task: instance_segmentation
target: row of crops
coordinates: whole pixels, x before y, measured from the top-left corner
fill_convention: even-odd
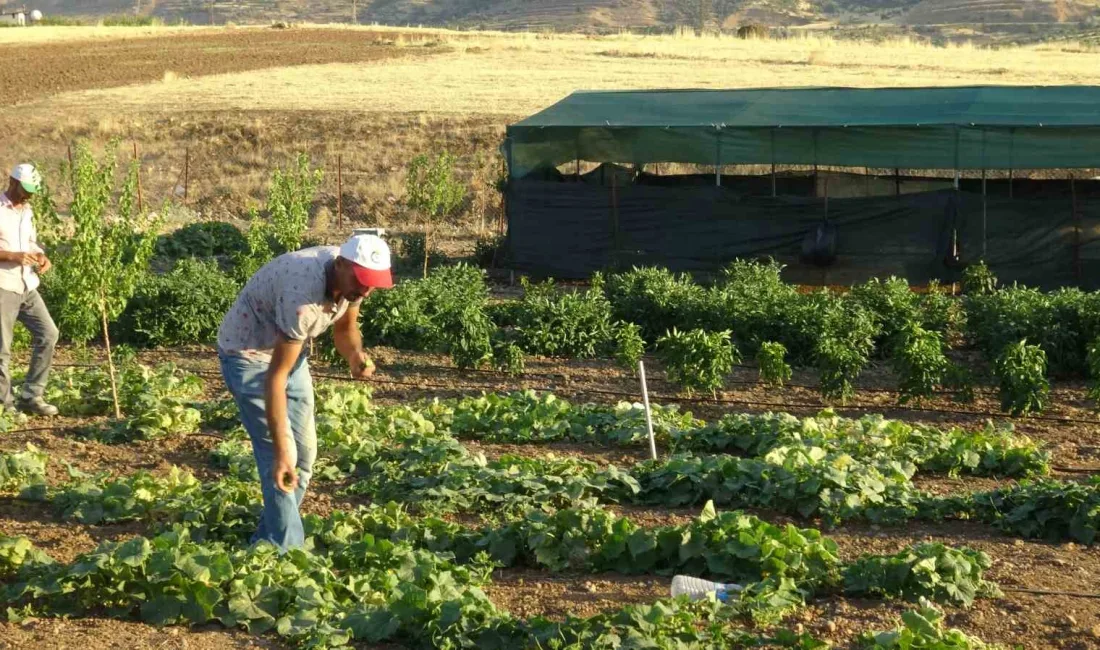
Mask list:
[[[860,375],[874,363],[889,367],[896,376],[899,401],[921,400],[947,392],[962,400],[973,399],[975,384],[996,383],[1004,410],[1015,415],[1043,411],[1049,404],[1050,378],[1100,378],[1100,294],[1071,289],[1047,292],[1017,286],[1000,287],[982,263],[966,270],[960,298],[935,285],[917,294],[902,279],[872,280],[844,292],[825,290],[806,292],[782,281],[780,265],[736,260],[709,285],[656,267],[594,275],[582,290],[563,289],[552,282],[524,283],[521,299],[493,300],[483,271],[466,265],[437,266],[429,277],[402,282],[393,291],[377,292],[365,304],[361,325],[368,344],[448,354],[459,368],[489,367],[522,374],[526,357],[613,358],[632,371],[644,354],[657,356],[669,380],[688,392],[712,393],[722,388],[738,363],[758,368],[761,380],[779,386],[790,379],[794,367],[814,370],[821,395],[831,401],[851,399]],[[136,348],[212,343],[222,317],[252,273],[275,255],[309,245],[308,222],[318,177],[305,158],[273,174],[266,208],[253,211],[247,234],[224,222],[193,223],[168,235],[157,236],[164,214],[122,220],[126,229],[108,217],[114,206],[123,216],[133,212],[134,169],[111,207],[113,158],[98,162],[87,148],[79,146],[70,180],[75,197],[97,196],[97,202],[74,201],[69,219],[61,217],[47,190],[34,197],[42,241],[50,248],[57,268],[44,276],[42,291],[63,335],[78,343],[105,336]],[[422,236],[395,241],[399,271],[427,269],[431,255]],[[334,357],[333,347],[322,342],[320,351]],[[114,237],[111,247],[94,244]]]
[[[376,404],[363,387],[326,382],[318,387],[317,427],[322,455],[314,472],[317,479],[349,481],[348,492],[406,504],[423,514],[440,515],[461,511],[518,515],[531,508],[546,510],[604,504],[690,506],[712,501],[720,507],[762,508],[795,516],[819,518],[828,523],[857,519],[887,524],[922,519],[962,518],[982,521],[1013,535],[1093,543],[1100,520],[1100,483],[1050,480],[1050,454],[1034,441],[1006,427],[942,428],[872,416],[845,418],[827,410],[813,417],[798,417],[782,413],[732,414],[708,423],[672,407],[654,407],[655,433],[665,458],[622,468],[575,458],[504,456],[490,460],[467,449],[463,440],[532,445],[559,441],[642,447],[646,439],[643,410],[638,404],[576,404],[549,394],[529,392],[483,395],[394,406]],[[80,435],[110,443],[146,440],[217,430],[228,437],[215,448],[213,461],[239,479],[255,477],[250,449],[231,400],[200,401],[202,381],[167,364],[153,368],[130,362],[121,368],[120,398],[125,407],[123,417],[86,424]],[[98,416],[111,414],[110,380],[103,368],[66,368],[52,379],[48,396],[68,415]],[[918,490],[911,479],[917,474],[1019,478],[1019,484],[986,492],[937,497]],[[7,489],[40,496],[44,473],[17,463],[0,474]],[[21,426],[9,413],[0,424],[9,430]]]
[[[779,264],[737,261],[707,286],[663,269],[649,268],[596,276],[581,290],[524,281],[521,299],[493,300],[483,271],[463,264],[435,268],[428,278],[402,281],[394,290],[372,294],[363,308],[361,325],[367,344],[447,354],[459,368],[491,368],[523,374],[527,357],[615,359],[632,372],[643,355],[656,356],[669,380],[687,392],[711,393],[722,388],[738,365],[755,367],[762,382],[782,386],[798,367],[816,372],[818,389],[825,399],[842,402],[853,397],[860,375],[874,364],[889,368],[896,378],[899,402],[905,403],[948,394],[961,401],[973,400],[975,385],[995,385],[1004,411],[1014,414],[1038,413],[1049,407],[1051,379],[1090,379],[1100,376],[1100,294],[1067,288],[1049,293],[1017,286],[1000,287],[983,264],[968,270],[960,297],[934,285],[917,294],[902,279],[872,280],[844,292],[824,290],[805,292],[782,281]],[[157,250],[166,273],[147,276],[112,329],[115,339],[138,348],[211,342],[244,277],[219,270],[219,260],[232,270],[247,238],[229,224],[195,224],[162,239]],[[331,344],[322,340],[317,353],[337,360]]]
[[[130,364],[122,372],[124,394],[147,382],[157,387],[150,400],[176,400],[182,415],[162,424],[128,413],[129,424],[93,424],[83,433],[116,441],[217,429],[226,437],[210,455],[225,477],[205,483],[184,472],[86,475],[72,469],[65,482],[46,484],[47,456],[35,449],[0,455],[0,492],[40,502],[64,519],[89,524],[142,521],[148,535],[103,546],[68,563],[57,562],[22,538],[0,538],[0,600],[11,618],[101,613],[155,623],[219,623],[278,635],[302,647],[340,647],[353,641],[394,641],[416,647],[517,647],[616,648],[627,640],[640,647],[826,647],[811,636],[782,629],[783,617],[819,600],[841,595],[908,600],[918,604],[894,629],[864,636],[867,648],[984,648],[984,643],[943,627],[943,607],[965,607],[1000,592],[985,576],[992,559],[971,549],[923,543],[890,555],[867,555],[842,563],[835,543],[817,529],[775,525],[734,509],[751,507],[822,521],[868,520],[887,524],[960,517],[987,523],[1015,536],[1093,542],[1099,518],[1100,484],[1044,480],[1050,459],[1035,443],[1006,429],[937,429],[871,417],[853,420],[827,412],[806,419],[780,414],[730,416],[708,424],[671,408],[657,409],[658,432],[669,457],[624,468],[553,456],[485,458],[462,444],[472,439],[534,445],[561,439],[638,446],[645,435],[638,406],[577,404],[540,394],[487,395],[398,406],[379,405],[361,387],[326,383],[318,387],[317,418],[321,455],[313,481],[339,481],[343,492],[369,496],[372,506],[308,517],[308,547],[279,556],[270,546],[247,547],[261,503],[247,441],[226,401],[196,401],[198,381],[169,366],[152,369]],[[485,594],[494,568],[531,567],[549,571],[706,575],[746,586],[727,604],[667,600],[584,619],[519,619],[497,609]],[[918,472],[1034,477],[1010,488],[939,498],[916,489],[910,479]],[[50,388],[70,413],[109,409],[102,369],[67,369]],[[623,503],[701,506],[699,517],[681,525],[645,527],[608,509]],[[461,525],[447,514],[480,514],[481,523]]]

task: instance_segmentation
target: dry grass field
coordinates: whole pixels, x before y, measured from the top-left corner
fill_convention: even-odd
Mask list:
[[[64,160],[67,144],[81,137],[102,145],[117,137],[130,152],[135,142],[144,165],[143,178],[149,197],[181,197],[185,160],[189,162],[188,202],[219,217],[238,216],[250,200],[257,200],[272,166],[303,150],[328,172],[322,194],[327,210],[336,213],[336,158],[341,160],[345,213],[365,222],[401,225],[404,165],[418,153],[446,147],[458,154],[475,193],[468,212],[472,224],[496,217],[492,179],[500,169],[496,151],[505,125],[551,104],[574,90],[676,87],[853,86],[911,86],[949,84],[1088,84],[1100,81],[1100,49],[1071,44],[995,49],[967,46],[936,47],[907,40],[870,44],[816,37],[782,40],[741,40],[729,37],[547,35],[387,28],[302,27],[285,30],[265,28],[46,28],[0,30],[0,54],[29,60],[33,74],[12,66],[0,72],[5,87],[3,125],[10,135],[6,158],[31,158],[52,165]]]

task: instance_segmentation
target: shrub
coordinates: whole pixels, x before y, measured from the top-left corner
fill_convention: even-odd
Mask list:
[[[232,278],[220,271],[214,262],[195,259],[181,259],[171,271],[161,276],[149,275],[141,282],[120,319],[115,325],[116,337],[132,345],[143,347],[170,346],[198,343],[213,343],[222,319],[236,298],[240,287]]]
[[[781,343],[768,341],[763,343],[757,353],[756,358],[760,378],[764,383],[774,386],[780,387],[792,377],[792,370],[790,365],[786,363],[785,358],[787,350]]]
[[[301,153],[296,156],[293,165],[286,170],[277,169],[273,172],[268,191],[267,211],[271,227],[271,234],[278,246],[277,254],[297,250],[302,247],[302,240],[308,227],[309,219],[309,210],[323,176],[322,170],[311,170],[309,157]]]
[[[1100,402],[1100,337],[1094,339],[1090,344],[1087,353],[1087,362],[1090,381],[1088,391],[1089,398]]]
[[[156,256],[173,260],[190,257],[208,258],[221,256],[234,257],[248,251],[249,244],[244,234],[233,224],[216,221],[207,221],[189,224],[171,233],[159,236],[156,245]]]
[[[1087,369],[1087,346],[1100,332],[1100,293],[1088,293],[1075,289],[1063,289],[1049,293],[1013,285],[990,293],[967,297],[966,301],[968,334],[987,359],[994,362],[1006,346],[1025,338],[1039,346],[1046,352],[1051,374],[1083,374]]]
[[[606,288],[614,319],[637,324],[644,340],[652,341],[674,327],[691,328],[699,326],[697,321],[701,306],[706,298],[706,291],[694,283],[689,276],[674,273],[662,268],[647,267],[634,269],[609,276]]]
[[[479,237],[475,243],[474,256],[475,263],[482,268],[494,268],[506,264],[504,245],[505,243],[505,237],[497,235],[486,237]]]
[[[245,236],[246,245],[244,249],[234,256],[233,271],[235,277],[242,286],[261,268],[277,255],[272,239],[271,225],[262,221],[257,210],[253,207],[250,211],[249,228]]]
[[[117,14],[105,16],[100,19],[99,24],[105,27],[144,27],[162,25],[163,21],[157,17],[128,14]]]
[[[635,373],[639,361],[643,358],[645,347],[645,342],[640,333],[640,328],[636,323],[615,322],[613,335],[615,342],[614,357],[621,366]]]
[[[953,363],[949,363],[945,376],[944,382],[944,386],[955,393],[954,400],[961,403],[973,403],[975,400],[974,383],[974,374],[969,367],[961,364]]]
[[[401,273],[413,275],[422,275],[425,264],[425,249],[426,241],[425,234],[421,232],[401,234],[394,267]],[[449,258],[440,250],[433,246],[428,256],[428,264],[430,269],[444,266],[450,263]]]
[[[865,309],[849,303],[835,302],[825,306],[820,337],[815,348],[816,364],[820,374],[820,391],[825,398],[845,401],[851,398],[854,393],[853,383],[867,363],[874,348],[875,337],[879,331],[873,319]]]
[[[959,299],[951,295],[935,281],[931,281],[928,286],[926,292],[919,299],[920,323],[924,329],[940,333],[944,339],[945,343],[949,343],[953,337],[963,329],[965,321],[965,312]]]
[[[492,349],[492,366],[497,370],[512,375],[522,375],[525,369],[525,360],[523,350],[513,342],[499,337],[493,344]]]
[[[434,226],[439,222],[455,214],[465,201],[467,187],[455,177],[456,156],[445,150],[434,158],[422,154],[416,157],[410,162],[407,173],[406,186],[407,201],[410,208],[423,216],[426,223],[424,252],[429,253]],[[423,258],[423,276],[427,277],[429,257]]]
[[[893,356],[894,368],[899,377],[899,402],[904,404],[910,401],[931,397],[935,391],[945,380],[950,365],[943,351],[943,338],[938,332],[926,330],[915,324],[910,324],[901,335]]]
[[[473,313],[485,312],[488,301],[488,291],[482,271],[466,264],[435,269],[428,278],[399,283],[391,290],[374,292],[365,300],[361,310],[361,326],[365,342],[371,345],[387,345],[401,349],[448,352],[462,328],[461,320]]]
[[[899,337],[913,324],[920,321],[919,296],[910,289],[907,281],[895,277],[891,277],[884,281],[873,279],[852,288],[850,299],[863,308],[871,315],[880,331],[876,341],[882,352],[893,349],[897,346]]]
[[[656,341],[657,355],[664,365],[669,380],[684,389],[690,394],[697,390],[706,390],[715,394],[740,358],[738,351],[731,343],[731,331],[709,332],[699,329],[682,332],[674,328]]]
[[[602,277],[595,275],[590,288],[584,291],[559,291],[553,281],[532,285],[524,278],[522,283],[525,293],[512,315],[514,319],[513,325],[519,346],[529,354],[550,357],[590,358],[613,352],[615,345],[615,334],[612,324],[611,306],[604,293]]]
[[[980,295],[995,292],[998,280],[983,260],[975,264],[970,265],[963,271],[961,284],[964,294],[969,295]]]
[[[493,359],[492,336],[494,332],[493,324],[482,304],[472,302],[464,305],[454,305],[451,314],[440,322],[443,347],[451,356],[453,361],[457,367],[467,369],[480,367]]]
[[[1017,415],[1042,412],[1049,403],[1049,384],[1046,377],[1047,362],[1045,353],[1039,346],[1031,345],[1025,339],[1007,346],[995,363],[995,370],[999,383],[1002,410]]]
[[[836,298],[824,291],[806,295],[800,294],[795,287],[782,281],[780,276],[783,266],[773,261],[755,262],[738,260],[725,270],[721,279],[709,293],[704,311],[712,315],[710,319],[702,319],[707,327],[718,329],[728,327],[737,333],[738,342],[752,352],[758,349],[764,341],[780,342],[786,347],[789,362],[799,364],[813,363],[815,346],[819,337],[823,305],[835,302]]]

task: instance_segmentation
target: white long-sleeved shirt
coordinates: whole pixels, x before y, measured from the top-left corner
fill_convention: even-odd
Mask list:
[[[10,252],[39,253],[44,252],[37,242],[37,234],[33,222],[33,213],[29,205],[25,204],[17,208],[12,203],[5,192],[0,197],[0,251]],[[37,289],[40,281],[33,268],[14,262],[0,261],[0,289],[21,294]]]

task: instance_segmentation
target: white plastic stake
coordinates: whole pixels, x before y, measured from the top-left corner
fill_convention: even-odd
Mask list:
[[[638,369],[641,385],[649,445],[652,460],[657,460],[657,454],[653,429],[651,409],[648,396],[648,392],[643,361],[639,360],[638,365]]]

